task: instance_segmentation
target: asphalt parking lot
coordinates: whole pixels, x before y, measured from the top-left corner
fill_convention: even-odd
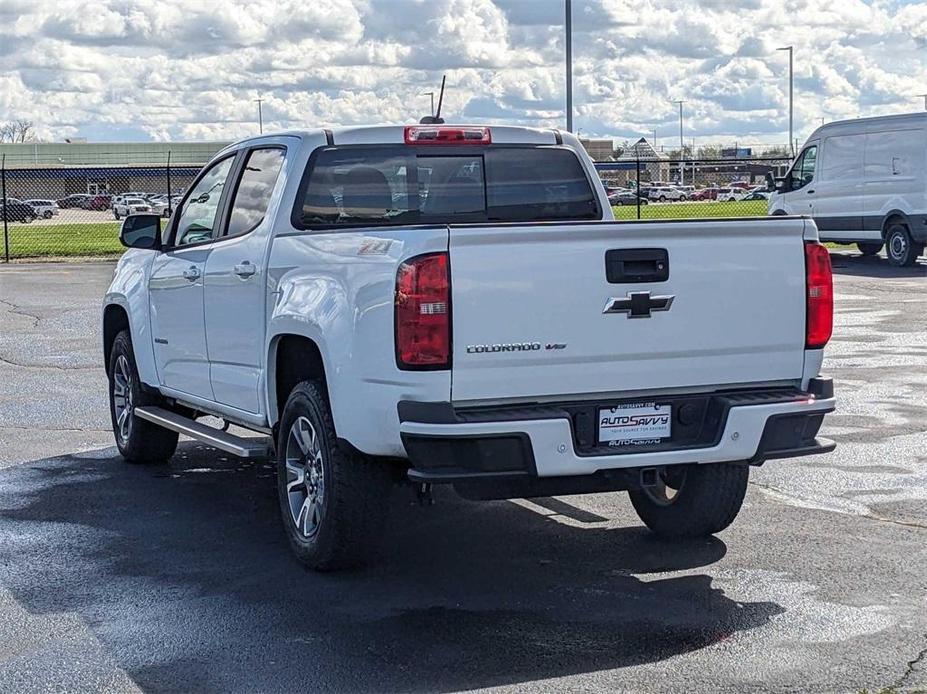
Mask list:
[[[824,371],[836,378],[840,409],[826,421],[824,434],[840,442],[831,456],[771,462],[753,472],[745,506],[735,525],[714,539],[680,544],[657,541],[642,528],[623,493],[481,504],[440,493],[435,507],[420,507],[399,492],[381,563],[367,570],[335,575],[310,574],[291,558],[279,525],[271,467],[241,462],[187,441],[167,468],[123,465],[112,446],[99,345],[99,302],[113,269],[112,263],[0,265],[0,691],[311,691],[458,690],[493,688],[503,691],[853,691],[893,686],[901,691],[927,688],[927,266],[899,271],[883,260],[836,253],[837,337],[828,348]]]

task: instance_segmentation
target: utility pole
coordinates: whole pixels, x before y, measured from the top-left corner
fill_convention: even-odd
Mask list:
[[[789,57],[789,139],[792,157],[794,158],[795,154],[795,147],[793,143],[793,88],[794,84],[793,75],[793,46],[789,46],[776,49],[780,51],[788,51]]]
[[[260,97],[253,101],[258,104],[259,128],[259,133],[262,134],[263,132],[262,106],[263,99]]]
[[[565,35],[566,57],[566,128],[568,132],[573,132],[572,93],[572,0],[565,0]]]
[[[430,113],[433,117],[435,114],[434,98],[435,92],[433,91],[429,91],[427,92],[422,92],[422,95],[426,95],[430,96],[430,100],[431,106]]]
[[[684,100],[677,100],[673,102],[679,105],[679,131],[680,153],[680,184],[684,184],[684,150],[683,127],[683,108]]]

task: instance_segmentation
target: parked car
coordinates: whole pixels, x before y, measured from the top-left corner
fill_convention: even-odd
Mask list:
[[[811,134],[784,178],[769,181],[775,192],[770,197],[768,208],[769,214],[810,214],[820,229],[822,238],[837,243],[855,243],[863,255],[875,255],[885,246],[889,262],[896,266],[911,266],[921,256],[927,242],[927,112],[837,121],[819,127]]]
[[[731,188],[718,188],[715,199],[720,202],[730,202],[739,200],[742,194],[742,190]]]
[[[86,194],[72,194],[57,200],[56,202],[60,209],[78,208],[82,208],[86,199],[90,198],[90,195]]]
[[[32,199],[24,201],[36,211],[37,216],[47,219],[59,214],[59,207],[54,200],[44,199]]]
[[[36,211],[29,205],[25,203],[9,199],[5,203],[0,201],[0,220],[5,220],[10,222],[32,223],[37,217]]]
[[[151,212],[152,209],[150,204],[141,198],[131,197],[124,197],[121,201],[113,205],[113,210],[114,218],[118,220],[122,217],[131,215]]]
[[[167,226],[154,214],[127,217],[119,237],[126,247],[104,299],[102,329],[112,427],[119,452],[128,462],[164,462],[176,452],[179,432],[236,456],[274,456],[279,507],[290,547],[312,569],[327,570],[361,564],[378,544],[397,482],[428,500],[432,484],[450,484],[471,500],[628,491],[637,514],[655,533],[670,537],[707,536],[725,529],[740,511],[752,464],[830,451],[835,444],[816,437],[825,414],[834,409],[832,382],[818,375],[833,323],[830,257],[813,224],[797,216],[741,220],[616,222],[590,158],[572,133],[505,126],[505,137],[493,137],[492,127],[413,125],[321,130],[250,139],[226,147],[201,171]],[[208,414],[255,432],[250,438],[195,420]],[[394,176],[398,167],[428,176]]]
[[[182,200],[182,196],[172,196],[170,206],[168,205],[167,196],[156,196],[149,201],[150,206],[153,213],[165,218],[169,217],[172,210],[176,209]]]
[[[740,199],[743,201],[750,201],[761,200],[765,201],[769,199],[769,195],[767,192],[759,191],[752,191]]]
[[[637,205],[638,201],[642,205],[648,205],[648,199],[643,196],[639,196],[632,190],[620,192],[614,193],[608,196],[609,203],[614,206],[631,205]]]
[[[718,188],[709,187],[697,190],[691,195],[690,199],[699,201],[704,200],[717,200]]]
[[[733,189],[751,190],[755,188],[755,184],[743,181],[736,181],[731,183],[729,187]]]
[[[649,189],[648,194],[649,200],[662,202],[671,201],[677,201],[686,200],[687,198],[685,193],[674,187],[658,187]]]
[[[110,209],[112,199],[110,195],[104,194],[98,194],[94,195],[89,195],[81,204],[81,208],[89,210],[100,211]]]

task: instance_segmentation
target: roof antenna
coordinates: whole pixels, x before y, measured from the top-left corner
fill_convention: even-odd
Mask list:
[[[430,116],[426,116],[420,119],[420,124],[443,124],[445,121],[440,116],[445,88],[446,74],[442,75],[442,79],[437,108],[436,112]]]

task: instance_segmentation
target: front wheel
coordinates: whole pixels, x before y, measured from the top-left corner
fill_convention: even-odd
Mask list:
[[[662,195],[658,198],[659,202],[666,202],[667,200],[666,196],[664,195]]]
[[[53,216],[51,211],[45,211],[43,214],[44,219],[51,219],[52,217]]]
[[[123,330],[115,338],[109,360],[109,396],[112,426],[119,451],[126,461],[134,463],[163,463],[174,455],[178,441],[178,433],[158,426],[135,416],[133,409],[137,406],[160,404],[156,397],[144,392],[137,370],[129,330]]]
[[[923,246],[913,241],[907,228],[900,224],[894,224],[887,230],[886,241],[887,254],[890,264],[899,267],[913,266],[917,258],[924,250]]]
[[[868,242],[857,242],[856,245],[858,249],[863,256],[876,256],[882,249],[883,245],[882,243]]]
[[[721,464],[674,466],[662,468],[656,485],[630,491],[629,496],[635,510],[645,525],[658,535],[665,537],[678,538],[706,536],[720,532],[730,525],[739,513],[746,491],[749,474],[749,466],[745,464]]]
[[[375,551],[381,538],[387,516],[392,482],[386,465],[338,443],[331,413],[322,385],[311,381],[304,381],[296,386],[289,396],[279,424],[277,454],[277,488],[283,523],[291,547],[299,560],[314,570],[325,571],[352,567],[365,563]]]

